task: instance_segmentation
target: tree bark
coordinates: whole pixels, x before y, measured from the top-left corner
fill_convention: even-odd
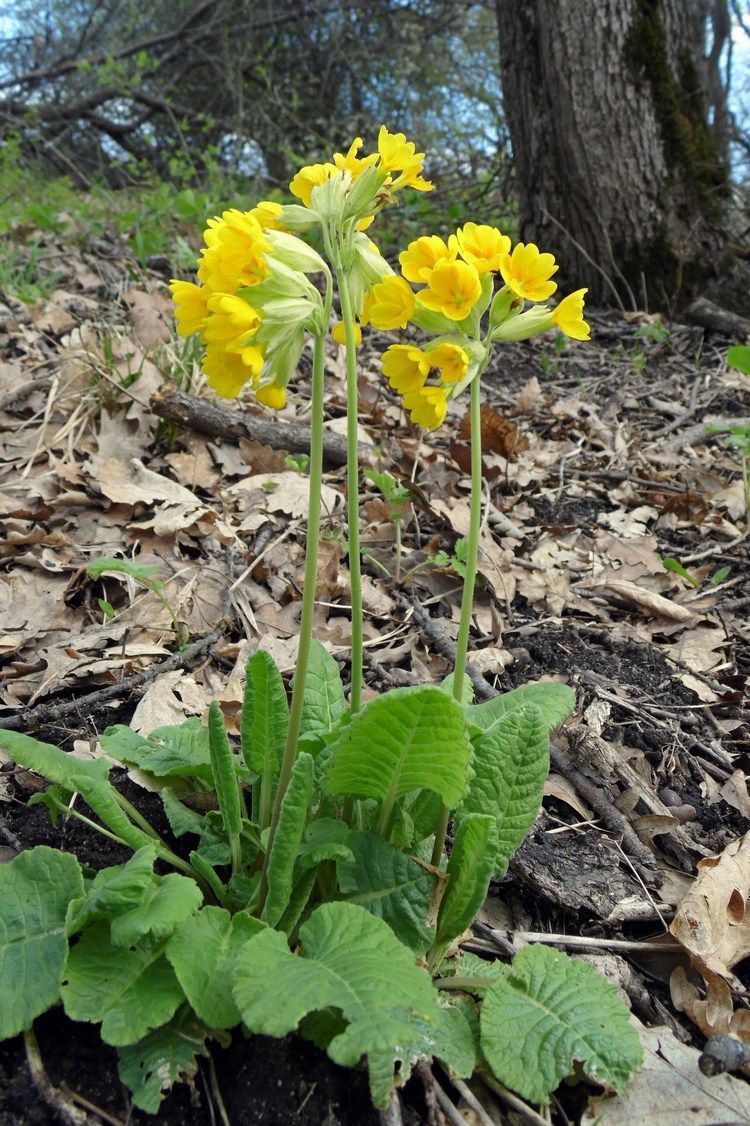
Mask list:
[[[724,242],[720,219],[728,175],[712,147],[700,82],[703,42],[697,44],[694,0],[539,0],[496,0],[504,105],[513,148],[522,238],[554,253],[561,265],[559,277],[566,290],[588,286],[590,302],[671,311],[689,301],[705,280],[707,268],[721,258]]]

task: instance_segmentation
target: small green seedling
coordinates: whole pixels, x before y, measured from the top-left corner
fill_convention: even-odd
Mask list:
[[[305,473],[309,465],[310,458],[308,454],[304,453],[298,454],[288,454],[285,458],[285,464],[293,471],[301,474]]]
[[[395,578],[396,582],[400,582],[401,577],[402,545],[402,523],[412,496],[411,490],[402,484],[388,472],[366,469],[365,476],[376,485],[390,506],[388,517],[394,524],[396,545]]]
[[[87,574],[94,579],[100,579],[105,572],[123,574],[135,580],[158,597],[167,610],[171,619],[179,649],[184,649],[188,642],[187,630],[184,624],[180,623],[171,604],[162,592],[165,583],[159,578],[159,568],[155,565],[137,563],[132,560],[103,557],[92,561],[86,567]],[[109,600],[99,598],[98,603],[106,617],[110,619],[116,614]]]
[[[661,560],[662,565],[668,570],[678,574],[693,586],[697,588],[702,585],[701,581],[693,575],[676,559],[672,557],[663,557]],[[724,566],[714,571],[707,580],[707,586],[711,589],[718,587],[728,576],[731,570],[730,566]]]

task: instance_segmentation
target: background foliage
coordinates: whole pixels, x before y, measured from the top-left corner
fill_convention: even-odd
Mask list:
[[[502,103],[498,40],[503,28],[504,0],[312,0],[156,0],[146,6],[130,0],[18,0],[0,5],[0,222],[20,219],[47,228],[61,210],[76,211],[69,189],[86,192],[87,222],[114,218],[139,260],[167,250],[176,268],[191,261],[190,250],[174,238],[199,226],[207,214],[231,200],[234,205],[284,191],[300,164],[347,145],[359,134],[371,144],[381,121],[410,135],[428,155],[427,172],[439,186],[437,192],[409,200],[380,230],[381,245],[427,229],[444,232],[477,215],[517,235],[513,187],[513,156]],[[747,0],[680,0],[695,30],[695,61],[702,81],[712,134],[731,155],[739,192],[748,168],[747,87],[750,4]],[[33,267],[11,287],[33,299]]]

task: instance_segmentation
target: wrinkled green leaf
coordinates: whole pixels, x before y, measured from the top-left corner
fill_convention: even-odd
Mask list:
[[[142,903],[119,915],[110,923],[112,943],[119,947],[135,944],[143,935],[150,935],[155,939],[165,938],[172,934],[177,925],[195,913],[202,903],[202,892],[194,880],[175,873],[170,873],[163,877],[154,877],[144,891]]]
[[[228,738],[223,714],[218,700],[212,700],[209,706],[208,724],[211,770],[223,823],[229,839],[233,872],[239,872],[241,865],[240,837],[242,816],[235,755]]]
[[[177,1082],[194,1078],[198,1069],[197,1055],[209,1056],[205,1041],[208,1032],[185,1007],[167,1024],[150,1033],[133,1045],[120,1047],[118,1051],[118,1069],[120,1078],[130,1091],[135,1105],[150,1114],[156,1114],[163,1099]]]
[[[273,793],[273,780],[279,769],[284,750],[289,720],[289,711],[285,687],[280,673],[271,655],[263,650],[259,650],[248,660],[241,723],[241,743],[244,760],[258,778],[253,788],[253,816],[263,829],[269,825]]]
[[[582,1064],[587,1074],[621,1092],[643,1059],[638,1033],[629,1022],[629,1010],[618,998],[616,988],[586,963],[572,959],[558,951],[540,944],[521,949],[499,980],[488,990],[481,1011],[481,1046],[487,1060],[498,1079],[530,1101],[547,1105],[550,1094],[573,1069],[574,1060]]]
[[[570,687],[554,682],[535,682],[520,687],[477,705],[467,707],[466,714],[469,724],[483,731],[487,731],[503,719],[511,711],[526,704],[533,704],[538,707],[547,734],[559,725],[575,708],[575,694]]]
[[[154,1029],[170,1020],[184,998],[184,994],[172,968],[163,953],[164,945],[145,938],[136,948],[115,948],[110,941],[109,928],[106,923],[98,923],[85,932],[70,952],[61,993],[66,1014],[73,1020],[101,1022],[101,1037],[107,1043],[117,1046],[135,1043]]]
[[[463,796],[470,771],[471,748],[461,706],[436,686],[395,689],[366,703],[332,746],[327,785],[332,793],[380,799],[389,813],[398,798],[422,788],[437,792],[447,806],[455,806]]]
[[[231,994],[235,958],[242,945],[251,937],[265,929],[265,924],[242,911],[233,916],[222,908],[209,906],[182,923],[169,940],[166,949],[166,955],[173,968],[189,1002],[199,1018],[212,1028],[230,1029],[240,1022],[240,1016]]]
[[[272,927],[277,923],[288,906],[292,888],[294,866],[299,850],[309,810],[313,783],[314,765],[311,756],[300,753],[295,762],[289,785],[283,799],[278,824],[267,866],[268,894],[262,918]]]
[[[364,907],[372,914],[384,920],[403,944],[418,953],[424,953],[435,937],[434,928],[427,925],[426,919],[434,898],[438,877],[388,843],[378,834],[370,832],[351,832],[345,840],[352,853],[351,859],[337,862],[337,874],[340,891],[347,901]]]
[[[303,702],[300,732],[301,736],[309,734],[326,734],[332,731],[345,711],[345,700],[339,667],[329,652],[317,640],[313,640],[311,646]]]
[[[108,827],[125,843],[135,850],[145,845],[153,844],[155,839],[132,823],[118,803],[116,792],[108,779],[110,764],[103,758],[92,760],[80,760],[51,745],[17,732],[3,731],[0,735],[0,745],[6,749],[17,763],[38,773],[52,782],[74,792],[79,792],[91,808]]]
[[[470,926],[486,897],[494,863],[493,838],[495,834],[495,819],[491,815],[475,813],[466,816],[457,823],[452,850],[447,869],[447,887],[442,899],[438,915],[436,945],[443,949]]]
[[[494,874],[499,877],[505,873],[510,858],[525,838],[538,813],[549,768],[549,742],[545,723],[535,703],[526,703],[509,712],[484,732],[474,736],[474,774],[467,794],[455,816],[458,822],[471,813],[489,813],[495,818],[494,847]]]
[[[326,1049],[335,1062],[352,1067],[366,1053],[392,1053],[391,1058],[398,1059],[402,1050],[413,1038],[412,1017],[438,1022],[440,1018],[436,996],[427,973],[415,965],[413,954],[400,944],[386,924],[356,905],[335,901],[318,907],[299,930],[301,955],[292,954],[282,933],[269,929],[249,941],[238,954],[234,997],[244,1021],[253,1032],[280,1037],[294,1030],[306,1014],[331,1007],[340,1010],[348,1026],[333,1038]]]
[[[348,860],[352,858],[352,852],[347,840],[350,831],[346,823],[337,819],[317,816],[305,829],[298,853],[299,861],[304,868],[314,867],[326,860]]]
[[[157,853],[153,846],[143,846],[125,864],[106,868],[98,872],[89,886],[85,898],[71,915],[68,924],[68,934],[72,935],[90,923],[104,919],[112,919],[141,905],[149,887],[155,880],[153,868]]]
[[[62,976],[68,949],[65,924],[69,903],[83,894],[83,877],[76,857],[45,846],[38,846],[20,854],[7,864],[0,865],[0,1040],[4,1040],[30,1027],[34,1019],[58,1001]]]
[[[197,779],[209,786],[212,781],[209,746],[208,729],[194,716],[182,724],[161,727],[154,730],[147,736],[140,735],[125,725],[115,725],[106,729],[101,738],[102,746],[107,753],[120,762],[136,766],[158,778],[179,777]]]

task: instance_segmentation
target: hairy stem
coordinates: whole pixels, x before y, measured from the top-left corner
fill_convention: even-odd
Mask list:
[[[347,499],[348,545],[351,594],[351,617],[352,641],[350,706],[352,714],[356,714],[361,705],[363,666],[363,620],[361,578],[361,562],[359,528],[359,485],[357,364],[354,315],[346,275],[341,270],[337,275],[346,347],[347,385]]]
[[[482,467],[480,378],[478,374],[471,384],[470,417],[471,470],[470,520],[466,559],[466,571],[462,596],[461,612],[453,677],[453,696],[460,704],[462,697],[477,568],[481,518]],[[441,859],[450,810],[443,804],[438,819],[432,857],[433,865],[438,866]]]
[[[312,381],[309,508],[307,541],[298,655],[294,678],[286,742],[279,775],[262,873],[258,912],[262,912],[267,894],[267,865],[278,824],[283,798],[288,787],[296,757],[304,699],[304,693],[312,639],[320,527],[323,460],[324,378],[325,342],[326,330],[315,334]],[[326,313],[330,311],[331,287],[329,279]]]

